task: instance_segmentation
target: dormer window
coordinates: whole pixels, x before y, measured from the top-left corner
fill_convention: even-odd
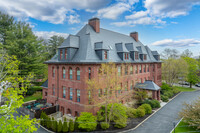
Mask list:
[[[107,59],[107,52],[108,51],[104,50],[104,59]]]
[[[60,60],[62,60],[63,55],[62,48],[60,51]]]
[[[125,60],[128,60],[129,58],[129,54],[128,53],[124,53],[125,57]]]
[[[144,60],[148,59],[147,58],[147,55],[145,53],[144,55]]]
[[[65,59],[67,59],[67,47],[65,50]]]
[[[135,59],[139,59],[139,57],[138,52],[135,52]]]

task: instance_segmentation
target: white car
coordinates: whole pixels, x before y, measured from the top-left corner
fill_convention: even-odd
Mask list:
[[[200,83],[198,83],[194,86],[200,87]]]

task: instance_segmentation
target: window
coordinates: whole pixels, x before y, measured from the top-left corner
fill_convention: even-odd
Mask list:
[[[90,81],[91,78],[91,68],[89,66],[88,71],[88,77]]]
[[[125,57],[125,60],[128,60],[129,58],[129,54],[128,53],[124,53]]]
[[[121,76],[121,66],[118,66],[118,76]]]
[[[77,102],[80,102],[80,91],[81,90],[77,89]]]
[[[135,52],[135,59],[139,59],[138,52]]]
[[[88,101],[90,105],[91,103],[91,91],[89,89],[88,94]]]
[[[66,71],[64,67],[63,68],[62,70],[63,76],[62,76],[64,80],[66,77]]]
[[[104,50],[104,59],[107,59],[107,52],[108,51]]]
[[[128,81],[126,82],[125,91],[128,91]]]
[[[65,59],[67,59],[67,47],[65,50]]]
[[[108,95],[107,94],[107,88],[104,88],[104,96]]]
[[[145,53],[144,55],[144,60],[148,59],[147,58],[147,55]]]
[[[134,89],[133,88],[133,79],[130,86],[130,90]]]
[[[60,49],[60,61],[62,59],[63,55],[62,49]]]
[[[138,71],[138,66],[135,66],[135,72],[137,75]]]
[[[45,96],[47,96],[47,92],[45,92]]]
[[[142,65],[140,65],[139,68],[139,72],[142,73]]]
[[[130,69],[130,74],[133,74],[133,66],[131,64]]]
[[[55,69],[56,68],[52,67],[52,77],[55,77]]]
[[[143,72],[146,72],[146,65],[143,65]]]
[[[53,94],[55,97],[55,88],[54,84],[52,86],[53,90]]]
[[[102,93],[102,89],[99,89],[98,92],[98,96],[101,97]]]
[[[63,85],[63,98],[66,98],[66,89]]]
[[[125,69],[125,75],[129,74],[128,73],[128,66],[126,64]]]
[[[147,72],[149,72],[149,63],[147,66]]]
[[[76,76],[77,80],[80,80],[80,69],[78,68],[77,67],[76,72],[77,78]]]
[[[70,100],[73,100],[73,88],[70,88]]]
[[[69,79],[73,79],[73,73],[72,68],[69,68]]]

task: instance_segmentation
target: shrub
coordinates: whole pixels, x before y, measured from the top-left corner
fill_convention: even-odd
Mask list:
[[[173,97],[174,94],[173,91],[168,91],[163,94],[169,98]]]
[[[136,109],[132,108],[127,108],[126,112],[129,119],[130,118],[136,118]]]
[[[148,104],[153,108],[151,109],[155,108],[159,108],[160,106],[160,105],[159,101],[155,100],[145,100],[141,103],[146,104]]]
[[[63,133],[69,132],[68,131],[68,122],[66,121],[66,117],[64,120],[63,127],[63,131],[62,129]]]
[[[173,91],[174,94],[176,94],[180,92],[177,88],[174,87],[172,91]]]
[[[69,124],[69,131],[72,132],[74,131],[74,123],[72,119],[70,119]]]
[[[51,128],[53,131],[54,125],[54,117],[52,117],[51,122]]]
[[[100,124],[102,129],[104,129],[104,130],[109,128],[110,124],[109,126],[109,123],[105,122],[101,122],[101,124]]]
[[[51,119],[52,118],[48,117],[47,122],[47,128],[50,129],[51,127]]]
[[[97,120],[96,116],[93,116],[92,113],[88,112],[82,112],[80,116],[79,118],[78,116],[77,122],[79,123],[78,126],[79,129],[86,130],[87,132],[92,131],[96,129],[97,124],[96,120]]]
[[[151,114],[152,113],[152,109],[150,105],[148,104],[142,104],[141,107],[143,107],[145,111],[145,114]]]
[[[57,122],[58,121],[54,120],[52,122],[52,129],[55,133],[57,130]]]
[[[145,111],[143,107],[136,109],[136,117],[141,117],[145,116]]]
[[[78,130],[78,125],[79,125],[77,121],[78,117],[76,117],[74,124],[74,130]]]
[[[57,132],[61,132],[63,127],[61,120],[60,120],[57,127]]]
[[[164,102],[168,102],[168,96],[162,95],[161,96],[161,100]]]

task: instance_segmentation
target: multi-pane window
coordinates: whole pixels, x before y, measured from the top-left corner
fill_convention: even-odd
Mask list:
[[[118,66],[118,76],[121,76],[121,66]]]
[[[56,68],[52,67],[52,77],[55,77],[55,69]]]
[[[130,69],[130,74],[133,74],[133,66],[131,64]]]
[[[78,67],[76,70],[76,74],[77,78],[76,76],[77,80],[80,80],[80,69]]]
[[[81,90],[77,89],[77,102],[80,102],[80,91]]]
[[[138,52],[135,52],[135,59],[139,59],[139,57]]]
[[[146,72],[146,65],[143,65],[143,72]]]
[[[125,60],[128,60],[129,58],[129,54],[128,53],[124,53],[125,57]]]
[[[128,66],[126,64],[125,69],[125,75],[129,74],[128,73]]]
[[[144,60],[148,59],[147,58],[147,55],[145,53],[144,55]]]
[[[99,89],[98,92],[98,96],[101,97],[102,93],[102,89]]]
[[[63,66],[62,73],[63,74],[62,77],[65,78],[66,78],[66,71],[64,67]]]
[[[147,64],[147,72],[149,72],[149,64]]]
[[[69,79],[73,79],[73,73],[72,68],[69,68]]]
[[[107,59],[107,52],[108,51],[104,50],[104,59]]]
[[[63,55],[62,48],[60,51],[60,59],[62,59]]]
[[[138,66],[135,66],[135,72],[137,75],[138,71]]]
[[[67,47],[65,50],[65,59],[67,59]]]
[[[142,73],[142,65],[139,65],[139,72]]]
[[[91,78],[91,68],[89,66],[88,71],[88,77],[90,81]]]
[[[66,98],[66,89],[63,85],[63,98]]]
[[[127,80],[125,87],[125,91],[128,91],[128,82]]]
[[[55,97],[55,88],[54,84],[52,86],[53,90],[53,94]]]
[[[73,100],[73,88],[70,88],[70,100]]]
[[[91,90],[89,90],[88,93],[88,101],[90,105],[91,103]]]
[[[130,86],[130,90],[134,89],[133,88],[133,79]]]

